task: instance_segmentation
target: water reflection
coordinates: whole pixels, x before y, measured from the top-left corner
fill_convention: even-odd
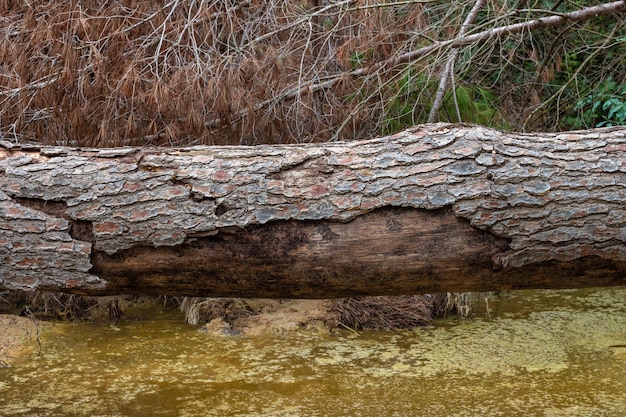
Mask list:
[[[179,317],[154,320],[121,322],[114,328],[105,323],[60,323],[43,341],[43,351],[9,369],[0,369],[0,415],[7,416],[466,416],[471,415],[626,416],[626,288],[561,291],[525,291],[508,293],[488,299],[491,319],[485,319],[485,300],[476,300],[476,317],[471,320],[448,319],[428,328],[411,331],[348,333],[338,335],[299,333],[274,337],[215,337],[204,334],[184,324]]]

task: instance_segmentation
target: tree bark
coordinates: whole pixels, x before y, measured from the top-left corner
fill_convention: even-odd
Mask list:
[[[437,124],[416,127],[391,136],[361,142],[247,147],[217,147],[84,149],[0,143],[0,287],[12,289],[49,290],[98,295],[128,293],[211,296],[320,298],[368,295],[387,295],[438,292],[626,285],[626,127],[550,134],[504,133],[477,126]]]

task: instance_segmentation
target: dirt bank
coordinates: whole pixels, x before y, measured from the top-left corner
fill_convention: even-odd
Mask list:
[[[0,367],[9,366],[22,356],[31,352],[37,348],[37,335],[46,324],[40,323],[36,323],[29,318],[11,315],[0,314]]]
[[[229,335],[236,334],[250,335],[267,334],[280,334],[296,331],[332,331],[338,329],[388,329],[411,328],[428,324],[433,319],[433,298],[424,296],[399,296],[397,297],[367,297],[330,300],[308,300],[238,299],[233,301],[209,299],[190,304],[185,309],[188,319],[190,311],[194,316],[195,324],[203,322],[197,319],[205,309],[206,324],[200,329],[209,333]]]
[[[245,334],[250,335],[269,333],[282,333],[296,330],[307,329],[323,329],[328,330],[329,327],[334,327],[337,320],[336,314],[331,310],[331,300],[293,300],[289,301],[269,300],[265,300],[264,308],[256,314],[249,317],[243,317],[235,320],[233,324],[235,329]]]
[[[201,327],[200,330],[215,335],[227,335],[240,334],[244,335],[277,334],[302,330],[328,331],[330,327],[334,327],[337,320],[336,313],[332,312],[330,300],[279,300],[259,299],[257,300],[245,300],[251,309],[250,313],[228,321],[223,317],[214,318]]]
[[[437,310],[448,311],[456,302],[449,297],[437,302],[437,296],[362,297],[328,300],[286,299],[262,299],[122,296],[118,297],[86,297],[57,293],[33,292],[5,292],[0,304],[0,330],[0,360],[7,362],[18,356],[23,347],[37,347],[36,338],[37,328],[32,320],[16,315],[2,315],[9,313],[17,314],[22,311],[30,311],[36,319],[53,320],[52,322],[38,322],[39,328],[52,326],[55,320],[89,320],[115,323],[126,320],[154,320],[158,317],[168,317],[175,320],[182,311],[182,319],[210,334],[237,335],[282,334],[295,331],[331,332],[338,329],[387,329],[410,328],[426,325],[432,320]]]

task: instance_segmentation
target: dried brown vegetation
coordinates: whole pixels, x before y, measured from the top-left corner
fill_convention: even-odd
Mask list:
[[[113,297],[107,297],[101,298],[51,292],[43,292],[5,291],[0,294],[0,313],[20,314],[43,319],[72,320],[79,320],[89,318],[94,309],[101,305],[103,306],[110,302]]]
[[[322,0],[283,1],[183,1],[54,1],[16,2],[0,0],[0,134],[5,140],[42,142],[48,144],[105,147],[127,145],[240,144],[303,142],[366,138],[425,120],[435,92],[441,67],[473,1],[454,2],[411,0],[389,2],[373,0],[327,2]],[[544,56],[534,40],[522,33],[502,34],[497,42],[468,44],[459,56],[457,77],[477,71],[479,77],[492,78],[506,67],[516,67],[529,57],[537,61],[538,81],[553,77],[566,53],[556,32],[541,43],[549,49]],[[469,34],[489,33],[489,29],[547,14],[535,11],[512,12],[512,6],[501,0],[490,0],[480,12],[479,18]],[[498,75],[492,90],[508,96],[515,82],[511,77]],[[529,92],[540,82],[519,91],[519,97],[530,97]],[[490,117],[502,117],[491,112]]]
[[[192,325],[200,325],[215,319],[231,324],[242,318],[250,317],[280,309],[276,306],[284,303],[283,315],[288,316],[295,311],[290,300],[274,300],[231,298],[177,297],[154,298],[148,297],[98,297],[49,292],[27,292],[15,290],[6,290],[0,293],[0,314],[20,314],[39,319],[70,320],[86,320],[105,317],[114,322],[124,318],[131,318],[121,311],[142,305],[155,306],[165,309],[178,308],[183,314],[186,322]],[[319,306],[325,311],[317,319],[323,318],[324,326],[330,329],[349,329],[353,330],[372,329],[408,329],[427,325],[434,319],[450,315],[464,317],[471,317],[471,293],[446,293],[448,294],[342,298],[326,301]]]
[[[325,325],[332,329],[339,328],[356,330],[367,329],[402,329],[418,327],[429,323],[434,318],[433,311],[436,307],[433,302],[435,298],[431,296],[416,295],[414,296],[388,296],[345,298],[336,299],[327,304],[327,308],[324,318]],[[181,304],[180,308],[189,324],[196,325],[218,319],[231,323],[241,317],[246,317],[260,314],[266,310],[268,305],[256,299],[224,298],[206,298],[184,297]],[[286,308],[287,315],[290,310]],[[291,305],[286,301],[287,306]]]
[[[189,297],[183,297],[180,304],[180,310],[184,313],[186,321],[192,325],[196,325],[210,321],[217,318],[230,322],[238,318],[249,316],[255,314],[255,309],[245,299],[231,298],[211,298]]]
[[[419,4],[406,3],[396,7],[377,8],[359,7],[360,2],[344,1],[321,7],[318,2],[258,1],[173,1],[164,2],[142,1],[3,2],[0,33],[2,128],[6,137],[85,146],[210,144],[257,143],[329,140],[331,131],[355,108],[354,94],[359,89],[349,77],[326,90],[318,89],[315,85],[344,72],[353,66],[388,59],[391,55],[414,45],[415,39],[408,32],[428,23]],[[353,123],[346,127],[346,134],[356,136],[356,131],[371,130],[368,114],[353,116]],[[365,51],[356,63],[355,51]]]
[[[413,296],[399,296],[363,297],[339,299],[335,301],[335,309],[339,312],[338,326],[356,330],[361,329],[407,329],[426,325],[434,318],[433,311],[435,307],[433,297],[429,296],[417,295]]]

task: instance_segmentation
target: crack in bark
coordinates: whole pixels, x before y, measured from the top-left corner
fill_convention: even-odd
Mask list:
[[[20,205],[37,210],[58,218],[63,218],[69,222],[68,233],[72,239],[94,243],[95,239],[93,232],[93,225],[91,221],[72,219],[67,213],[68,204],[64,201],[50,201],[36,198],[14,197],[14,201]]]
[[[67,220],[72,220],[66,215],[67,206],[66,202],[62,201],[50,201],[37,198],[13,197],[14,201],[20,205],[34,209],[51,215],[55,217],[63,218]]]

